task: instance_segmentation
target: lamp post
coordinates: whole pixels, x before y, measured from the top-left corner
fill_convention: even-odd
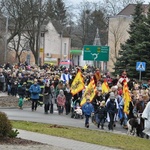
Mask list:
[[[63,34],[63,29],[61,32],[60,39],[61,37],[61,42],[60,55],[60,59],[62,62],[62,54],[63,54],[62,50],[63,50],[62,46]]]
[[[5,46],[4,59],[4,64],[6,62],[7,54],[7,41],[8,27],[8,16],[6,16],[6,22],[5,35]]]

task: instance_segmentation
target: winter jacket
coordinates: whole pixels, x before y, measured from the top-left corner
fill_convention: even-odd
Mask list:
[[[60,95],[60,93],[57,97],[57,105],[60,106],[65,106],[66,99],[65,95]]]
[[[117,111],[117,105],[115,101],[116,100],[110,100],[107,104],[106,109],[107,107],[107,112],[110,113],[114,114],[117,113],[118,109]]]
[[[92,104],[91,103],[87,103],[87,102],[82,106],[82,110],[85,115],[91,115],[91,113],[94,113],[94,108]]]
[[[39,85],[37,84],[32,84],[29,89],[29,91],[31,94],[31,99],[39,99],[39,94],[41,91],[41,89]]]
[[[17,90],[18,95],[23,96],[24,96],[26,91],[25,86],[23,86],[19,84]]]
[[[103,119],[107,117],[107,111],[106,107],[102,106],[98,107],[98,108],[95,113],[98,114],[98,118],[101,119]]]

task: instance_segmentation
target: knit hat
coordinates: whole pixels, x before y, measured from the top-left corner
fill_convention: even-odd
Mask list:
[[[109,98],[111,99],[115,99],[115,95],[114,92],[111,92]]]
[[[102,101],[100,104],[100,106],[105,106],[105,101]]]

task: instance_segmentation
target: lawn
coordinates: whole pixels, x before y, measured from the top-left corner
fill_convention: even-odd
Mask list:
[[[12,121],[12,124],[14,128],[26,130],[34,132],[42,133],[44,134],[56,136],[80,141],[105,146],[127,150],[149,150],[150,148],[150,140],[140,138],[126,135],[122,135],[109,132],[104,130],[104,131],[99,130],[94,130],[78,128],[73,127],[56,125],[40,123],[31,122],[23,121]]]

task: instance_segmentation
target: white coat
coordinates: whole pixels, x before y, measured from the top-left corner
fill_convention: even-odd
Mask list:
[[[145,129],[146,130],[142,131],[150,136],[150,102],[148,102],[142,114],[142,118],[146,118],[144,123]],[[146,119],[147,119],[147,120],[146,121]]]

